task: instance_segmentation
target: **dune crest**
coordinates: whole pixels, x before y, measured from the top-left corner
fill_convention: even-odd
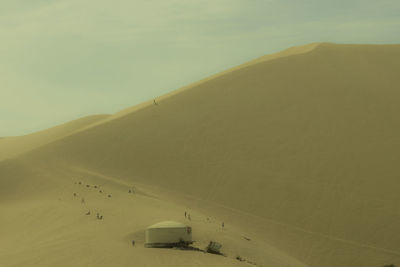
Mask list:
[[[56,140],[62,138],[96,122],[101,121],[108,117],[108,115],[94,115],[85,117],[65,123],[61,125],[23,136],[0,137],[0,161],[5,159],[10,158],[17,156],[34,149]]]

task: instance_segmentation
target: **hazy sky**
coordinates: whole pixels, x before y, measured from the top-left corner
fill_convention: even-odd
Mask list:
[[[0,0],[0,136],[26,134],[90,114],[111,113],[155,97],[215,73],[263,55],[301,44],[324,41],[342,43],[400,43],[400,0],[209,0]]]

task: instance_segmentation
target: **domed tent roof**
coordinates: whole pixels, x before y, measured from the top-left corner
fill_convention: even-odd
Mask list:
[[[179,222],[173,221],[164,221],[152,225],[148,227],[148,229],[152,229],[167,228],[185,228],[188,226]]]

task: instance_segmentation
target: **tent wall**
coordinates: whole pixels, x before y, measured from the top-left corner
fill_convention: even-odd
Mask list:
[[[145,233],[146,243],[147,247],[148,246],[152,244],[158,244],[160,245],[165,244],[169,244],[178,243],[182,241],[184,242],[188,242],[188,243],[192,241],[192,237],[191,230],[188,231],[188,227],[183,227],[181,228],[148,228]]]

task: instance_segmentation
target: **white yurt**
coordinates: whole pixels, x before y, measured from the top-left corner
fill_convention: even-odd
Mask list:
[[[148,227],[145,232],[145,241],[146,239],[145,247],[167,247],[182,246],[186,246],[192,243],[192,229],[191,227],[181,223],[173,221],[165,221],[163,222],[157,223]]]

